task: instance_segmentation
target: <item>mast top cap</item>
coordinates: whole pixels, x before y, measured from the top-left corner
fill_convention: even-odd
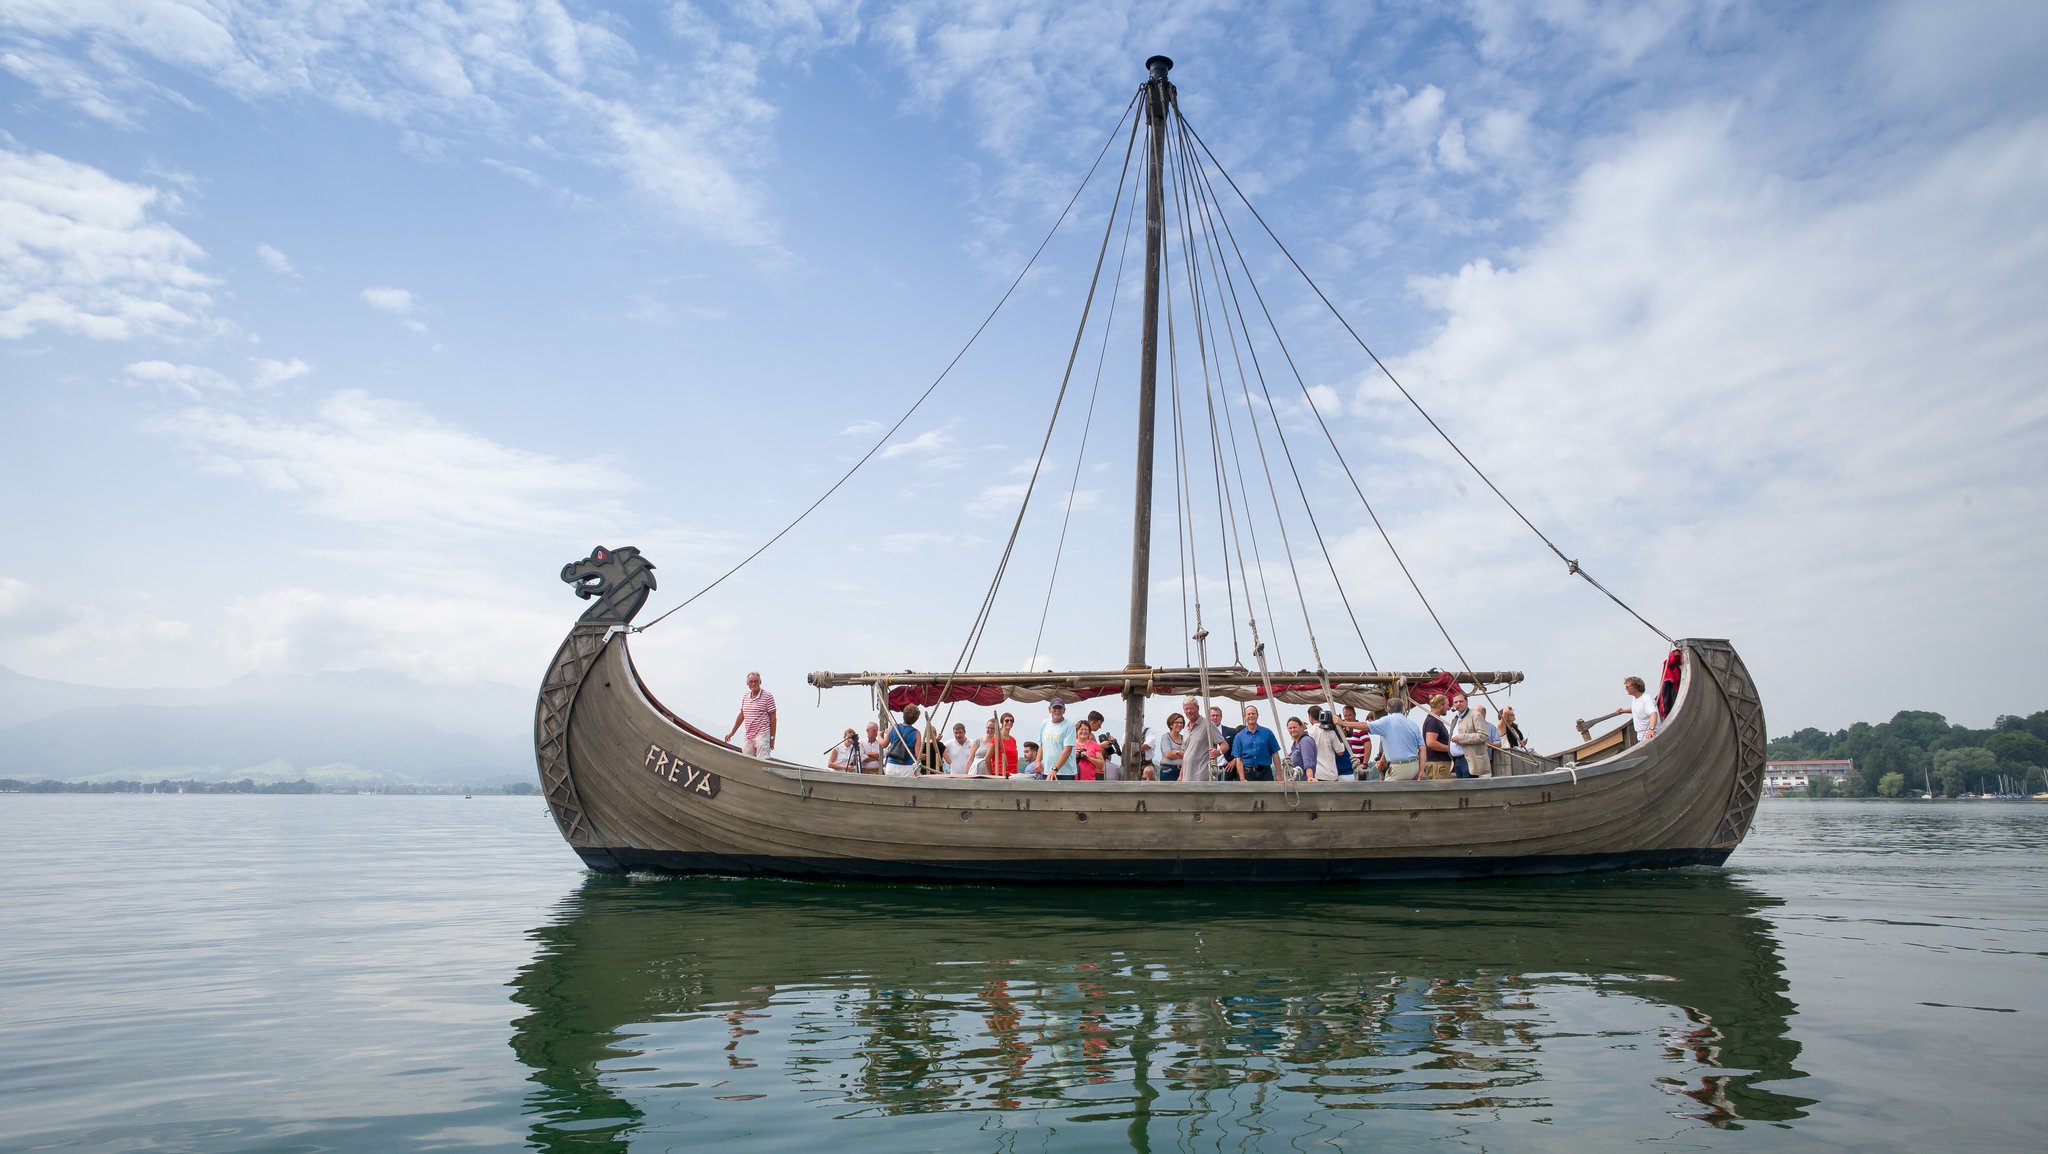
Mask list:
[[[1163,55],[1156,55],[1147,59],[1145,66],[1152,79],[1164,80],[1173,66],[1173,60]]]

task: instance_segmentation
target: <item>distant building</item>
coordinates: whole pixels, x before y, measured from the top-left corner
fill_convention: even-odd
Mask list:
[[[1771,761],[1767,763],[1764,790],[1767,796],[1782,796],[1806,793],[1815,777],[1823,776],[1830,778],[1835,786],[1841,786],[1844,779],[1853,769],[1853,761],[1848,759],[1835,760],[1807,760]]]

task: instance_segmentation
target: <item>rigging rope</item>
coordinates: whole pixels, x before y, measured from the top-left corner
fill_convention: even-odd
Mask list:
[[[1277,489],[1273,482],[1255,412],[1252,408],[1248,386],[1244,378],[1241,359],[1236,357],[1237,341],[1234,333],[1228,333],[1237,365],[1240,384],[1245,397],[1247,413],[1252,425],[1251,433],[1260,458],[1287,561],[1327,704],[1334,708],[1334,698],[1308,614],[1306,597],[1302,588],[1280,506]],[[1184,247],[1187,251],[1188,284],[1198,343],[1203,352],[1206,376],[1209,343],[1205,329],[1213,323],[1208,318],[1211,297],[1201,291],[1200,265],[1194,254],[1194,222],[1189,212],[1190,198],[1187,170],[1184,162],[1178,170],[1177,182],[1181,191],[1181,221]],[[1257,626],[1253,620],[1254,650],[1266,699],[1272,712],[1269,721],[1277,728],[1279,724],[1279,709],[1263,644],[1258,643]],[[1294,783],[1294,767],[1277,763],[1272,769],[1285,788],[1290,807],[1299,807],[1300,797]],[[1258,553],[1255,525],[1252,521],[1249,495],[1245,493],[1247,523],[1252,526],[1255,557]],[[1218,381],[1225,380],[1219,350],[1216,364]],[[1262,593],[1266,591],[1263,560],[1260,567]],[[1269,622],[1275,618],[1267,592]],[[1243,468],[1239,460],[1240,490],[1243,486]],[[1237,455],[1234,430],[1232,436],[1233,457]]]
[[[996,596],[1012,556],[1035,486],[1043,467],[1071,379],[1099,284],[1109,242],[1115,232],[1116,214],[1113,207],[1107,218],[1088,292],[1045,433],[1007,542],[963,648],[940,691],[940,701],[944,700],[960,670],[971,662],[984,634]],[[1119,204],[1130,172],[1130,162],[1140,121],[1134,119],[1116,192],[1111,205]],[[945,718],[950,722],[951,704]]]
[[[1076,459],[1044,604],[1026,667],[1039,655],[1074,507],[1074,502],[1090,433],[1116,310],[1119,298],[1137,199],[1135,194],[1125,210],[1124,232],[1116,274],[1112,282],[1112,292],[1104,322],[1102,346],[1076,455]],[[1113,203],[1111,217],[1115,215]]]
[[[1188,476],[1187,453],[1181,385],[1176,366],[1169,376],[1174,455],[1177,542],[1183,559],[1182,596],[1184,611],[1184,628],[1189,624],[1186,619],[1186,607],[1192,599],[1194,632],[1188,636],[1193,641],[1206,634],[1202,619],[1198,551],[1193,545],[1194,525],[1192,486]],[[1201,646],[1204,671],[1206,677],[1205,646]]]
[[[1265,477],[1282,544],[1311,648],[1319,673],[1324,671],[1317,641],[1309,615],[1306,597],[1295,561],[1287,528],[1265,449],[1261,427],[1252,404],[1248,381],[1243,371],[1242,358],[1238,355],[1236,334],[1229,326],[1226,312],[1225,328],[1230,340],[1253,439]],[[1214,325],[1204,320],[1213,306],[1209,294],[1202,293],[1198,264],[1190,256],[1190,294],[1193,299],[1198,326],[1198,341],[1202,340],[1204,324]],[[1192,223],[1184,207],[1193,202],[1187,187],[1187,175],[1184,166],[1181,170],[1184,242],[1192,247]],[[1222,379],[1222,364],[1218,356],[1218,378]],[[1275,422],[1276,437],[1281,436],[1276,415]],[[1269,622],[1274,617],[1268,597]],[[1276,638],[1276,659],[1284,666],[1285,662],[1279,658]],[[1326,695],[1329,689],[1327,677],[1323,677]],[[1254,528],[1254,549],[1257,553],[1256,537]],[[1286,447],[1282,436],[1281,447],[1285,453]],[[1247,515],[1249,520],[1250,511],[1247,503]]]
[[[1258,212],[1198,133],[1181,116],[1180,121],[1275,245],[1352,338],[1415,410],[1471,470],[1568,568],[1568,573],[1580,576],[1669,644],[1676,645],[1672,637],[1650,622],[1584,570],[1577,560],[1570,558],[1509,499],[1419,403],[1356,331]]]
[[[1468,681],[1472,681],[1491,702],[1491,695],[1487,688],[1473,679],[1471,663],[1466,658],[1410,570],[1370,502],[1365,496],[1361,486],[1351,469],[1306,385],[1282,339],[1255,279],[1251,276],[1248,264],[1229,224],[1227,215],[1221,213],[1220,200],[1214,197],[1214,189],[1212,184],[1209,188],[1212,203],[1216,204],[1225,235],[1231,241],[1231,246],[1245,275],[1246,280],[1260,306],[1261,310],[1301,388],[1305,399],[1346,475],[1393,558],[1459,663]],[[1183,124],[1192,136],[1192,126],[1186,126],[1183,118]],[[1206,183],[1206,171],[1198,168]],[[1213,152],[1209,158],[1215,163]],[[1223,171],[1217,162],[1218,172]],[[1225,171],[1224,175],[1227,181],[1229,176]]]
[[[774,535],[735,565],[676,605],[642,626],[632,627],[631,632],[643,632],[710,592],[768,550],[807,518],[846,483],[859,469],[880,452],[889,441],[918,410],[965,356],[1017,289],[1059,229],[1089,184],[1123,123],[1137,105],[1139,96],[1134,95],[1119,118],[1081,183],[1023,267],[966,342],[904,414],[822,495]]]
[[[1255,657],[1263,657],[1263,645],[1258,628],[1249,572],[1244,560],[1243,536],[1239,528],[1236,502],[1226,499],[1230,493],[1243,494],[1243,469],[1239,459],[1237,485],[1233,488],[1229,483],[1229,467],[1223,458],[1219,424],[1231,440],[1233,460],[1237,458],[1234,432],[1226,421],[1219,422],[1214,397],[1216,383],[1211,374],[1199,309],[1193,306],[1195,295],[1191,287],[1190,295],[1208,416],[1211,448],[1219,505],[1219,528],[1223,523],[1226,510],[1229,529],[1224,555],[1227,591],[1229,560],[1233,549],[1237,558],[1239,582],[1246,595],[1247,625],[1252,635]],[[1177,340],[1174,334],[1171,279],[1166,270],[1167,256],[1162,245],[1161,272],[1170,289],[1164,295],[1168,316],[1169,351],[1177,366]],[[1260,557],[1255,529],[1247,503],[1244,525],[1252,538],[1253,557]],[[1270,621],[1273,615],[1262,564],[1259,568],[1260,587],[1266,601]],[[1233,597],[1231,606],[1233,629],[1233,655],[1241,666],[1242,658],[1237,648]],[[1188,246],[1186,213],[1175,214],[1181,226],[1184,247]]]
[[[1216,205],[1212,216],[1210,199],[1201,196],[1201,188],[1207,181],[1203,178],[1197,182],[1196,200],[1203,213],[1205,224],[1204,232],[1211,266],[1229,296],[1231,307],[1237,313],[1237,328],[1230,327],[1230,309],[1224,310],[1225,329],[1231,336],[1233,357],[1238,357],[1236,332],[1244,332],[1244,350],[1250,356],[1278,436],[1280,420],[1257,353],[1227,261],[1223,259],[1216,237],[1215,219],[1222,217],[1220,205]],[[1300,499],[1337,594],[1365,654],[1369,668],[1377,668],[1377,663],[1360,625],[1308,497],[1307,490],[1291,453],[1286,451],[1286,440],[1281,436],[1281,446]],[[1192,146],[1182,134],[1177,136],[1177,144],[1187,151],[1199,174],[1199,160],[1193,157]],[[1273,336],[1285,355],[1286,348],[1276,329]],[[1241,360],[1239,364],[1240,380],[1244,377]],[[1291,355],[1287,361],[1292,368]]]

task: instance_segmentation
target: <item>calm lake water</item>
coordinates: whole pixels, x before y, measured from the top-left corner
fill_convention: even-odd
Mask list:
[[[1574,879],[1241,892],[1006,890],[596,878],[581,871],[536,800],[503,798],[15,796],[1,797],[0,1149],[255,1151],[600,1150],[1080,1151],[1461,1150],[2036,1150],[2048,1120],[2048,805],[1765,802],[1752,836],[1724,869]]]

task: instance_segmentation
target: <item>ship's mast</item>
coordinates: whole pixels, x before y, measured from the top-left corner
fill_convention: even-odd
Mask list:
[[[1166,79],[1173,61],[1162,55],[1146,60],[1145,108],[1149,126],[1147,177],[1145,275],[1139,389],[1128,668],[1133,673],[1147,668],[1146,641],[1150,588],[1150,555],[1160,288],[1164,245],[1164,166],[1167,119],[1175,98],[1175,87]],[[1127,720],[1122,760],[1127,769],[1142,764],[1146,691],[1142,685],[1132,685],[1123,692]]]

